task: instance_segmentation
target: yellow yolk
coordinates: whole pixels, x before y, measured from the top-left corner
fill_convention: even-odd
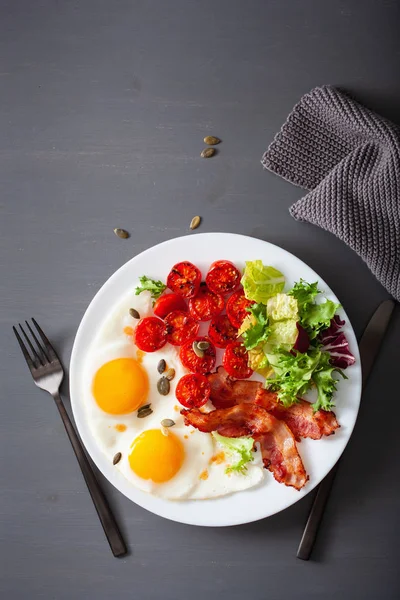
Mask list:
[[[150,479],[156,483],[163,483],[173,478],[179,470],[184,460],[184,451],[182,443],[176,435],[169,431],[167,436],[157,429],[153,429],[142,432],[133,442],[129,456],[130,467],[137,476],[146,480]]]
[[[105,412],[111,414],[126,414],[134,411],[147,399],[149,384],[147,374],[141,365],[134,358],[117,358],[102,365],[96,373],[94,377],[92,389],[93,395],[99,407]]]

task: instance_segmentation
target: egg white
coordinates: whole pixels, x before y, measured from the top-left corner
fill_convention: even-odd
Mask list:
[[[193,499],[198,500],[217,497],[246,489],[257,485],[264,477],[260,453],[255,453],[254,461],[249,464],[246,474],[226,474],[225,469],[232,463],[232,457],[227,456],[223,462],[216,464],[211,458],[223,450],[210,434],[200,432],[191,427],[186,427],[180,414],[181,406],[175,396],[175,389],[179,380],[187,371],[182,365],[179,358],[179,349],[169,344],[154,353],[141,353],[136,347],[131,336],[123,332],[126,327],[134,330],[138,321],[129,315],[129,308],[134,307],[142,317],[152,315],[152,304],[149,292],[144,292],[138,296],[130,294],[105,318],[92,344],[84,366],[83,393],[86,414],[93,437],[110,463],[117,452],[121,452],[122,458],[115,467],[136,487],[146,492],[171,500]],[[138,418],[137,411],[123,415],[111,415],[100,409],[92,395],[92,383],[94,375],[103,364],[115,358],[137,358],[147,373],[149,381],[149,389],[148,396],[144,404],[151,404],[152,414],[144,418]],[[170,480],[164,483],[158,483],[138,477],[131,469],[128,458],[132,443],[145,430],[161,428],[161,421],[166,418],[174,420],[175,424],[171,430],[182,442],[185,452],[184,461],[178,473]],[[157,366],[161,358],[165,360],[168,368],[175,368],[176,376],[170,383],[171,390],[167,396],[160,395],[157,389],[157,382],[160,377]],[[115,425],[125,425],[126,431],[118,431]],[[212,410],[212,405],[208,404],[203,410]]]

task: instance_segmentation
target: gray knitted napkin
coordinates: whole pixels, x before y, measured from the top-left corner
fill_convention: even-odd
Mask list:
[[[400,302],[400,128],[364,107],[333,87],[321,87],[313,90],[300,100],[262,158],[262,163],[264,167],[293,183],[311,191],[290,208],[291,215],[297,220],[310,222],[336,235],[358,253],[378,279],[395,298]]]

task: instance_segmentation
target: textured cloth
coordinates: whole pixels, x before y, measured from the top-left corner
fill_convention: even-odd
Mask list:
[[[343,93],[332,87],[321,87],[313,90],[300,100],[262,158],[262,163],[264,167],[293,183],[311,191],[289,209],[295,219],[315,224],[336,235],[360,255],[378,279],[395,298],[400,302],[400,128],[364,107]]]

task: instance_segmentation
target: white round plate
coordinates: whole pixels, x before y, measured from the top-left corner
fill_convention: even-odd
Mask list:
[[[203,233],[173,239],[153,247],[133,258],[112,275],[96,295],[87,310],[78,329],[71,358],[70,379],[71,400],[74,417],[81,437],[91,457],[104,476],[120,491],[137,504],[160,516],[183,523],[204,526],[229,526],[255,521],[272,515],[290,506],[312,490],[332,468],[340,457],[349,440],[357,417],[361,393],[361,370],[357,341],[347,315],[341,310],[339,315],[347,321],[344,330],[357,363],[346,370],[349,379],[339,381],[336,397],[336,415],[341,426],[335,435],[316,441],[306,439],[297,445],[310,479],[300,492],[276,482],[270,472],[266,472],[264,480],[258,487],[213,500],[187,501],[169,501],[150,495],[135,488],[105,458],[92,436],[82,403],[82,368],[95,332],[110,312],[127,293],[132,290],[139,277],[144,274],[164,281],[171,267],[182,260],[188,260],[196,264],[202,271],[204,276],[210,264],[217,259],[229,259],[242,269],[246,260],[261,259],[264,264],[273,266],[285,274],[288,288],[301,278],[309,282],[318,281],[319,287],[330,300],[339,301],[320,276],[303,262],[283,249],[267,242],[240,235],[220,233]]]

